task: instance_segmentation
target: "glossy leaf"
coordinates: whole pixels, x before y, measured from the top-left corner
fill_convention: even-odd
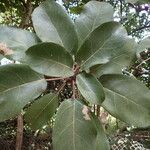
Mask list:
[[[59,45],[52,43],[42,43],[37,45],[36,45],[29,48],[26,52],[27,56],[26,57],[26,63],[34,70],[40,73],[45,75],[52,76],[61,77],[59,76],[65,77],[72,76],[73,74],[72,67],[73,69],[73,60],[71,56],[64,48]]]
[[[53,142],[54,150],[103,150],[109,150],[109,145],[99,120],[94,116],[90,112],[87,107],[76,100],[65,100],[61,105],[57,113],[56,119],[53,132]],[[65,141],[64,143],[64,139],[66,139]]]
[[[35,9],[32,15],[33,24],[36,32],[37,34],[43,42],[53,42],[59,44],[64,47],[68,52],[75,53],[77,49],[77,36],[75,30],[74,25],[70,18],[65,11],[59,4],[52,0],[48,0],[44,2],[41,5]]]
[[[3,43],[7,47],[12,50],[12,55],[11,53],[10,58],[21,62],[24,61],[25,51],[30,47],[38,43],[39,41],[39,40],[35,34],[28,31],[22,30],[17,28],[4,26],[0,26],[0,43]]]
[[[104,101],[105,97],[103,88],[100,82],[92,75],[88,74],[84,72],[78,75],[77,76],[77,82],[76,80],[77,86],[82,95],[86,100],[92,104],[100,104]]]
[[[100,80],[101,82],[105,88],[105,94],[106,98],[102,105],[105,109],[109,111],[111,114],[127,123],[128,123],[137,127],[146,127],[150,126],[150,92],[148,88],[144,86],[141,82],[133,78],[123,75],[105,75],[100,78]]]
[[[45,95],[37,100],[28,108],[26,113],[25,116],[25,121],[29,124],[32,129],[36,130],[42,128],[51,118],[55,112],[58,106],[58,95],[54,94],[49,94]]]
[[[76,57],[76,60],[83,70],[87,70],[91,67],[95,65],[101,64],[105,64],[111,62],[117,62],[117,61],[125,58],[128,63],[135,54],[135,44],[134,40],[130,39],[127,35],[125,28],[122,27],[119,23],[115,22],[109,22],[103,24],[93,31],[89,37],[84,43],[79,50]]]
[[[92,31],[94,31],[97,27],[106,22],[114,20],[113,19],[113,8],[110,4],[103,2],[93,1],[91,1],[84,5],[84,6],[82,11],[80,15],[75,21],[75,25],[77,30],[79,41],[79,48]]]
[[[21,112],[21,110],[29,101],[33,100],[39,96],[46,88],[47,85],[45,80],[43,76],[35,72],[25,65],[12,64],[10,65],[0,66],[0,121],[3,121],[12,117],[14,117]]]

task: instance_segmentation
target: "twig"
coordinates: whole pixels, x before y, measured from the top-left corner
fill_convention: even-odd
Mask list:
[[[65,87],[66,83],[66,81],[64,82],[63,83],[60,87],[58,91],[56,93],[60,94],[58,93]]]
[[[100,105],[97,105],[97,117],[101,116],[100,115]]]
[[[17,119],[17,131],[16,144],[16,150],[21,150],[22,149],[23,135],[23,116],[24,115],[20,114]]]
[[[46,81],[50,81],[63,80],[68,79],[68,77],[65,78],[61,77],[59,78],[54,78],[46,79]]]
[[[139,65],[136,66],[136,70],[138,68],[144,63],[150,60],[150,58],[146,58],[148,59],[142,61]]]
[[[75,80],[73,78],[72,83],[72,91],[73,89],[72,99],[75,99],[76,97],[76,89],[75,84]]]
[[[145,26],[141,27],[140,27],[130,32],[128,35],[130,35],[136,32],[150,27],[150,25]]]
[[[120,12],[121,18],[120,16],[121,19],[121,23],[122,21],[122,16],[123,6],[122,8],[123,4],[122,6],[122,0],[120,0]]]

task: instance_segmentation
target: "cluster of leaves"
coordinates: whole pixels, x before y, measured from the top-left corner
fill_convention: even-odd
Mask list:
[[[86,148],[88,150],[95,149],[100,149],[105,150],[110,149],[107,139],[97,115],[96,117],[91,110],[91,105],[95,104],[103,107],[114,116],[127,123],[139,127],[146,127],[150,126],[150,94],[149,89],[144,86],[140,81],[122,74],[122,68],[128,66],[137,53],[136,50],[138,46],[133,39],[129,38],[125,29],[122,25],[117,22],[113,21],[113,9],[111,5],[107,3],[95,1],[91,1],[84,5],[83,9],[79,17],[73,22],[61,6],[54,1],[47,0],[34,10],[32,15],[32,19],[36,35],[28,31],[10,27],[0,26],[0,42],[6,44],[7,48],[0,49],[1,54],[10,59],[21,62],[21,64],[14,64],[2,66],[0,68],[0,122],[13,117],[21,112],[21,109],[30,102],[34,102],[27,110],[25,114],[25,120],[33,129],[37,130],[47,123],[54,114],[58,108],[55,124],[53,130],[53,142],[54,150],[59,150],[64,149],[68,150],[73,149],[82,150]],[[58,96],[69,81],[72,88],[72,94],[71,98],[63,101],[60,106]],[[47,86],[49,82],[54,80],[58,80],[62,81],[62,85],[58,88],[57,92],[51,92],[47,93]],[[67,139],[64,143],[64,138]]]

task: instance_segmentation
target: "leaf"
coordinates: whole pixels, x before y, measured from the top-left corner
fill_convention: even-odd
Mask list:
[[[141,52],[146,50],[146,49],[150,48],[150,36],[146,38],[141,41],[140,42],[138,47],[137,54],[141,53]]]
[[[105,88],[105,96],[106,96],[105,100],[102,105],[103,107],[113,115],[123,121],[131,125],[133,125],[137,127],[146,127],[150,126],[150,92],[148,88],[144,86],[141,82],[133,78],[123,75],[117,75],[113,74],[111,75],[105,75],[100,78],[101,83],[102,83]]]
[[[43,43],[30,47],[26,52],[27,56],[26,57],[26,63],[34,70],[40,73],[48,76],[65,77],[72,76],[73,74],[72,67],[73,69],[73,60],[70,54],[62,47],[61,46],[54,43]]]
[[[36,130],[41,128],[48,122],[55,112],[58,106],[58,95],[50,93],[50,94],[45,95],[37,100],[28,108],[26,113],[25,116],[25,120],[30,126],[33,130]]]
[[[89,37],[84,43],[79,50],[77,54],[76,59],[77,63],[80,64],[81,68],[88,71],[89,68],[95,65],[101,64],[105,64],[111,62],[118,62],[118,60],[125,59],[126,59],[127,63],[131,61],[131,60],[135,54],[135,44],[134,40],[130,39],[127,35],[125,28],[120,25],[119,23],[115,22],[109,22],[103,24],[93,31]]]
[[[41,5],[35,9],[32,15],[33,24],[36,32],[37,34],[43,42],[51,42],[59,44],[65,48],[68,52],[75,53],[77,49],[77,36],[75,30],[74,25],[70,18],[65,11],[59,4],[52,0],[48,0],[44,2]]]
[[[41,75],[40,75],[29,68],[28,66],[20,64],[10,64],[12,65],[8,65],[0,66],[0,121],[5,121],[3,120],[9,119],[16,116],[16,115],[20,113],[22,108],[30,101],[36,98],[45,90],[47,85],[45,80],[43,76]]]
[[[84,72],[78,75],[77,76],[77,82],[76,80],[77,86],[82,95],[86,100],[92,104],[100,104],[104,101],[105,97],[103,88],[100,82],[92,75],[88,74]]]
[[[88,110],[87,106],[81,104],[79,101],[70,99],[72,100],[67,100],[62,103],[57,113],[56,119],[53,132],[53,142],[54,150],[103,150],[109,150],[109,145],[99,120],[92,114]],[[89,116],[89,119],[85,118],[85,114]],[[66,139],[65,143],[64,139]]]
[[[99,65],[99,64],[94,66],[90,68],[90,73],[97,77],[98,79],[101,75],[108,74],[122,74],[122,72],[123,68],[124,68],[130,65],[131,63],[131,59],[129,59],[129,56],[124,56],[124,55],[122,56],[112,60],[109,62],[108,63]]]
[[[39,40],[35,34],[28,31],[22,30],[17,28],[5,26],[0,26],[0,41],[1,45],[5,45],[6,48],[11,50],[12,52],[8,54],[12,54],[13,55],[9,56],[10,58],[21,62],[24,61],[25,53],[26,50],[30,47],[38,43],[39,41]]]
[[[84,6],[82,11],[80,15],[75,21],[75,25],[77,30],[79,41],[79,48],[92,31],[94,31],[97,27],[106,22],[114,20],[113,19],[113,12],[114,14],[113,8],[110,4],[103,2],[93,1],[91,1],[84,5]]]

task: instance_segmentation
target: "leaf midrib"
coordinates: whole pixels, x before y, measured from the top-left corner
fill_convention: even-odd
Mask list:
[[[41,80],[38,80],[30,82],[24,83],[20,85],[12,87],[4,91],[0,92],[0,95],[2,92],[2,94],[15,89],[18,88],[19,88],[28,84],[34,83],[35,82],[39,82],[43,80],[44,82],[44,79],[39,79]]]
[[[95,92],[90,88],[89,84],[88,84],[85,82],[83,81],[87,81],[82,78],[84,77],[79,77],[84,85],[86,85],[87,88],[95,95],[96,95]],[[97,100],[96,101],[98,100],[97,96],[96,96]],[[90,101],[92,102],[91,99]]]
[[[41,57],[42,56],[35,56],[33,57],[38,57],[39,58],[47,61],[51,63],[52,62],[57,64],[63,67],[63,68],[67,68],[71,71],[72,68],[71,67],[64,64],[55,60],[50,59]]]

